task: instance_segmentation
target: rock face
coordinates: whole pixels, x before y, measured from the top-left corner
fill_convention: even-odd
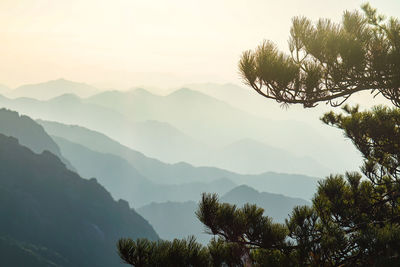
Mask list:
[[[128,206],[126,202],[113,200],[111,196],[95,179],[87,180],[83,179],[77,174],[67,169],[57,156],[47,151],[37,155],[29,149],[19,144],[17,139],[0,135],[0,246],[11,252],[1,256],[2,262],[6,262],[14,266],[48,266],[120,266],[120,261],[115,246],[117,240],[122,237],[158,239],[157,235],[150,224]]]

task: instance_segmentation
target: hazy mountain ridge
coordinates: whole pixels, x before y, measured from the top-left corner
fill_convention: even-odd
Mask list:
[[[130,208],[126,201],[114,201],[111,196],[95,179],[87,180],[83,179],[75,173],[67,170],[62,162],[54,155],[46,151],[41,154],[36,154],[27,148],[20,145],[16,138],[0,135],[0,192],[0,236],[4,236],[33,245],[47,248],[56,253],[66,260],[60,266],[119,266],[120,260],[115,252],[115,242],[122,236],[135,238],[142,237],[153,239],[159,238],[152,228],[143,218]],[[23,266],[27,266],[25,261]]]
[[[316,168],[302,168],[298,170],[293,166],[294,171],[283,169],[272,169],[272,171],[301,173],[316,176],[323,177],[333,169],[337,170],[350,168],[344,166],[353,166],[354,156],[348,151],[339,157],[343,161],[331,160],[342,150],[337,148],[337,144],[331,144],[317,131],[303,122],[289,121],[275,121],[252,115],[234,107],[224,102],[197,91],[186,89],[180,89],[165,96],[155,95],[142,88],[123,92],[119,91],[108,91],[100,93],[88,98],[79,98],[67,94],[45,101],[39,101],[27,98],[11,99],[0,98],[0,105],[25,113],[34,118],[56,121],[68,124],[76,124],[99,131],[128,146],[140,151],[149,156],[171,163],[183,161],[199,166],[207,165],[226,168],[238,172],[247,172],[249,168],[238,168],[239,164],[234,164],[224,161],[223,151],[225,146],[245,138],[253,139],[279,149],[285,150],[304,161],[297,166],[320,166]],[[271,171],[266,165],[262,170],[262,164],[258,164],[251,173],[262,171]],[[217,155],[222,154],[211,162],[209,155]],[[325,149],[321,150],[322,144],[326,145]],[[278,164],[270,164],[274,166],[281,166]]]
[[[58,146],[52,139],[45,131],[42,126],[38,124],[28,116],[18,114],[18,112],[13,111],[2,108],[0,111],[0,133],[7,136],[12,136],[17,138],[22,145],[26,146],[30,149],[37,153],[41,153],[46,150],[53,153],[57,156],[66,164],[69,169],[74,170],[74,168],[67,159],[63,157]]]
[[[7,96],[14,98],[21,97],[25,97],[34,98],[40,100],[46,100],[66,94],[74,94],[80,97],[88,97],[94,94],[99,92],[99,89],[84,83],[73,82],[68,80],[62,79],[54,80],[42,83],[32,84],[23,85],[11,90],[9,90]]]
[[[178,130],[173,128],[170,124],[163,123],[156,121],[149,121],[133,123],[122,115],[117,115],[120,111],[114,111],[116,116],[101,116],[102,112],[96,111],[85,115],[85,110],[81,109],[83,114],[75,116],[84,118],[68,119],[64,119],[65,114],[58,115],[48,114],[52,108],[48,108],[46,112],[42,111],[39,115],[36,108],[33,113],[38,117],[54,120],[69,124],[72,121],[76,121],[71,124],[78,124],[104,133],[120,141],[124,140],[124,144],[134,148],[152,157],[155,157],[170,163],[181,161],[189,162],[198,166],[205,166],[203,165],[222,167],[238,172],[245,173],[257,173],[268,171],[303,173],[321,177],[329,174],[329,170],[311,158],[303,157],[301,164],[292,161],[292,169],[288,170],[278,162],[270,163],[275,169],[270,169],[261,162],[252,170],[244,168],[239,164],[233,164],[229,163],[224,154],[223,147],[217,148],[213,148],[197,141],[187,136]],[[98,117],[104,117],[104,121],[97,118],[91,121],[88,119],[96,114],[99,114]],[[84,104],[81,99],[80,105],[90,108],[94,104]],[[187,91],[174,94],[196,94],[196,92]],[[290,157],[301,158],[296,155],[291,155],[288,151],[286,157]],[[281,149],[274,147],[272,149],[280,150],[282,154],[285,152]],[[115,92],[104,92],[106,96]],[[107,112],[111,110],[107,107],[103,107]],[[234,154],[229,155],[231,159],[236,155]],[[124,94],[121,91],[114,94]],[[122,129],[116,133],[115,129]],[[308,168],[302,165],[313,166]],[[29,108],[24,110],[29,113]],[[94,105],[97,109],[101,107]],[[131,103],[134,107],[136,103]],[[279,169],[275,166],[281,166]],[[251,159],[251,152],[249,156]],[[296,172],[296,165],[298,169]],[[240,157],[239,155],[236,162]]]
[[[216,153],[209,156],[211,164],[212,165],[244,174],[257,174],[265,172],[267,170],[274,172],[282,172],[283,169],[286,173],[298,173],[324,177],[330,174],[330,170],[312,158],[307,156],[302,157],[294,155],[290,152],[285,150],[270,146],[264,143],[248,138],[246,139],[241,139],[222,148]]]
[[[263,191],[274,193],[278,193],[294,197],[300,197],[306,199],[310,199],[314,193],[318,179],[302,175],[286,174],[269,172],[257,175],[242,175],[221,169],[210,167],[195,167],[187,163],[167,164],[155,159],[148,158],[142,154],[126,147],[102,134],[82,127],[65,125],[59,123],[42,121],[37,121],[52,135],[59,136],[71,142],[85,146],[95,151],[113,154],[125,159],[142,174],[154,183],[163,184],[178,184],[198,182],[208,183],[222,178],[226,178],[237,184],[247,184]],[[74,157],[74,152],[69,156]]]
[[[11,89],[6,86],[2,84],[0,84],[0,94],[8,94],[8,93],[10,90]]]
[[[339,132],[324,125],[323,132],[327,133],[326,137],[312,126],[302,121],[290,120],[268,119],[261,116],[253,115],[203,93],[183,87],[165,96],[156,95],[149,93],[144,93],[144,89],[139,89],[139,93],[135,94],[135,91],[123,92],[105,92],[86,99],[86,102],[99,105],[116,110],[122,114],[130,114],[134,120],[150,120],[165,121],[203,143],[219,148],[244,138],[254,139],[274,147],[286,150],[299,157],[312,157],[314,162],[318,161],[328,165],[335,165],[329,168],[335,169],[339,167],[345,169],[356,165],[357,154],[352,147],[347,145],[339,139],[335,139],[335,144],[329,141],[333,135],[337,136]],[[196,165],[207,165],[211,162],[204,162],[206,156],[200,154],[200,161],[194,155],[191,161],[189,155],[181,161],[187,161]],[[347,155],[343,158],[343,148]],[[326,175],[327,170],[318,176]],[[337,158],[338,153],[342,156]],[[110,97],[114,101],[109,101]],[[321,147],[326,148],[321,151]],[[344,160],[336,160],[341,158]]]
[[[283,223],[284,221],[292,211],[293,207],[298,206],[309,205],[312,203],[300,198],[294,198],[282,195],[283,194],[276,194],[258,191],[253,188],[246,185],[241,185],[236,187],[221,197],[221,201],[237,205],[238,206],[242,206],[247,203],[254,204],[264,209],[264,214],[274,219],[275,221]]]
[[[200,242],[206,243],[211,239],[212,235],[204,233],[205,229],[194,213],[197,209],[197,203],[192,200],[187,202],[174,202],[154,203],[141,207],[137,211],[152,224],[161,238],[171,240],[176,237],[180,238],[184,238],[191,234],[195,235]],[[260,192],[246,185],[242,185],[234,188],[220,197],[221,202],[233,204],[241,207],[246,203],[255,204],[265,210],[264,214],[270,217],[276,222],[283,223],[295,206],[310,205],[311,203],[303,199],[287,197],[282,195]]]
[[[154,202],[140,208],[136,211],[150,222],[162,239],[171,240],[175,238],[186,238],[191,235],[194,235],[199,242],[206,243],[211,239],[211,235],[204,233],[204,227],[200,221],[196,218],[195,212],[197,208],[197,202],[193,201],[181,202],[177,202],[167,201],[169,202],[158,203]]]
[[[141,197],[135,197],[133,201],[131,196],[135,196],[135,192],[140,191],[140,188],[145,188],[150,186],[151,182],[143,176],[128,162],[122,158],[114,155],[96,152],[77,144],[72,143],[60,137],[52,136],[53,140],[55,140],[62,150],[63,154],[73,163],[81,177],[88,178],[96,178],[100,184],[104,186],[111,194],[116,199],[122,199],[129,200],[131,205],[137,205],[137,201],[141,201]]]
[[[128,146],[136,148],[148,155],[156,156],[166,159],[167,162],[176,162],[194,151],[198,151],[205,146],[198,142],[167,123],[155,121],[149,121],[133,122],[131,118],[125,116],[114,110],[94,104],[85,103],[78,97],[67,94],[52,99],[47,101],[40,101],[35,99],[27,98],[10,99],[4,97],[0,99],[0,106],[15,110],[28,115],[33,118],[53,121],[57,121],[68,124],[76,124],[96,130],[106,134],[123,143]]]
[[[161,202],[164,201],[179,201],[196,200],[202,192],[214,191],[220,193],[224,193],[237,185],[228,179],[219,179],[209,182],[191,181],[188,178],[186,182],[179,184],[158,184],[151,181],[138,172],[129,162],[122,158],[113,154],[100,153],[89,149],[79,144],[74,143],[60,137],[53,136],[54,140],[58,143],[64,153],[76,167],[78,172],[82,177],[89,178],[94,177],[117,199],[121,198],[127,200],[134,207],[139,207],[155,201]]]

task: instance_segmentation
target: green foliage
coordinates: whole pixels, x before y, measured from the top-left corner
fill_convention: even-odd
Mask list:
[[[122,260],[126,263],[136,267],[155,266],[177,267],[180,266],[209,266],[210,260],[208,250],[200,244],[196,242],[194,237],[190,237],[182,240],[176,239],[171,242],[169,241],[150,241],[146,239],[139,239],[135,241],[131,239],[120,239],[117,244],[118,252]]]
[[[255,205],[245,204],[242,208],[238,208],[234,205],[226,203],[219,203],[218,198],[216,194],[203,194],[198,210],[196,213],[199,219],[206,227],[209,232],[222,238],[227,242],[235,242],[243,245],[256,246],[264,248],[282,247],[287,234],[286,229],[283,225],[274,223],[269,217],[263,216],[264,210]],[[243,256],[247,251],[242,252]]]
[[[263,96],[285,104],[300,103],[307,107],[313,107],[319,102],[327,102],[334,106],[339,106],[354,93],[367,90],[380,94],[392,101],[395,106],[400,107],[400,21],[394,17],[386,20],[366,3],[362,8],[365,14],[358,12],[344,12],[341,23],[337,24],[328,19],[321,19],[314,23],[304,17],[294,17],[290,33],[289,45],[290,55],[280,52],[272,42],[266,40],[254,50],[244,52],[239,63],[240,72],[246,83]]]

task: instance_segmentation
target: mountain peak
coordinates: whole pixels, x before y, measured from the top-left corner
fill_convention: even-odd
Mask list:
[[[136,94],[140,94],[153,95],[151,92],[143,88],[139,87],[138,88],[134,88],[129,91]]]
[[[259,194],[259,192],[253,188],[247,185],[243,184],[234,188],[227,193],[226,192],[225,196],[232,195],[240,195],[244,196],[253,195],[253,196]]]
[[[9,93],[13,97],[28,97],[37,99],[42,100],[46,100],[51,99],[64,94],[75,94],[81,97],[87,97],[96,93],[98,89],[85,83],[81,83],[68,80],[63,78],[59,78],[59,79],[47,81],[47,82],[32,84],[23,85],[14,89]]]
[[[76,102],[80,102],[80,98],[76,95],[72,93],[67,93],[59,96],[53,97],[55,98],[50,99],[50,101],[58,101],[69,102],[73,101]]]
[[[204,94],[198,91],[194,90],[185,87],[176,90],[170,93],[168,96],[172,96],[181,95],[185,96],[185,95],[189,96],[198,95],[202,95],[206,96]]]

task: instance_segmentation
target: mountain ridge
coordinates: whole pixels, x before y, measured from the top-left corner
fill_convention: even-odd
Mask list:
[[[159,234],[161,238],[171,240],[176,237],[180,238],[184,238],[191,234],[195,235],[198,240],[205,245],[213,236],[205,233],[205,228],[197,218],[195,212],[197,209],[197,203],[193,201],[180,202],[170,201],[160,203],[153,202],[138,209],[138,213],[148,220],[154,227]],[[287,197],[281,194],[275,194],[264,192],[260,192],[247,185],[240,185],[235,187],[226,193],[219,197],[221,203],[228,203],[241,207],[249,200],[250,204],[254,204],[264,209],[264,215],[268,216],[276,222],[283,223],[296,205],[308,205],[312,204],[304,199]]]
[[[61,266],[100,266],[119,266],[120,260],[115,252],[115,244],[119,238],[123,236],[135,238],[146,237],[154,240],[158,239],[158,235],[147,221],[130,208],[127,202],[122,200],[115,201],[108,192],[94,179],[87,180],[83,179],[77,174],[67,169],[57,156],[47,151],[37,154],[26,147],[20,145],[17,139],[0,134],[0,199],[0,236],[6,236],[14,240],[46,248],[60,255],[67,261],[57,263]],[[12,242],[7,241],[5,247],[16,249]],[[61,260],[53,257],[50,261]],[[10,265],[15,267],[15,260],[11,259],[14,264]],[[22,266],[28,266],[26,261]]]
[[[96,151],[118,155],[129,162],[143,175],[155,183],[162,184],[181,184],[187,182],[210,182],[222,178],[226,178],[232,181],[236,184],[241,184],[245,183],[264,191],[274,193],[282,193],[288,196],[299,197],[306,199],[310,199],[314,194],[318,179],[304,175],[282,174],[271,172],[267,172],[256,175],[242,175],[225,170],[213,167],[196,167],[185,162],[170,164],[151,158],[147,157],[141,153],[124,146],[103,134],[78,126],[70,126],[52,122],[39,121],[50,135],[60,136],[72,142],[80,144]],[[104,146],[97,145],[104,144]]]
[[[60,149],[53,139],[49,136],[41,125],[37,123],[29,117],[25,115],[22,115],[15,111],[9,110],[1,107],[0,112],[0,133],[1,133],[7,136],[12,136],[17,138],[22,145],[26,146],[35,152],[40,153],[47,150],[58,156],[62,161],[69,169],[74,170],[74,168],[71,164],[61,153]]]
[[[96,93],[99,91],[98,89],[85,83],[75,82],[61,78],[55,80],[51,80],[46,82],[29,84],[23,85],[9,91],[8,95],[14,98],[22,96],[28,97],[32,97],[36,98],[40,100],[47,100],[59,96],[63,94],[73,93],[82,97],[87,97]]]

